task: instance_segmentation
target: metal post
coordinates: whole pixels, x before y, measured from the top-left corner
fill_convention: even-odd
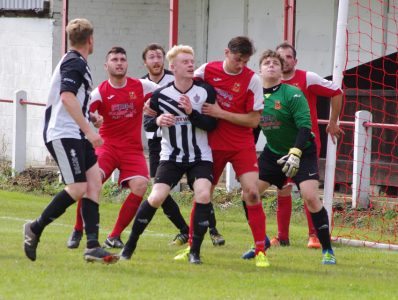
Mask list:
[[[369,208],[369,198],[370,176],[371,154],[372,127],[365,128],[364,123],[372,121],[372,114],[367,111],[357,111],[355,115],[355,124],[354,147],[353,170],[352,195],[352,208]]]
[[[15,93],[15,99],[13,103],[14,108],[13,111],[13,135],[12,158],[12,175],[13,177],[18,173],[25,169],[26,161],[26,138],[27,110],[25,105],[21,104],[20,100],[27,99],[27,94],[24,90],[20,90]]]

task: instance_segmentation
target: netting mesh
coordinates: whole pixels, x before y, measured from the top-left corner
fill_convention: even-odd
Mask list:
[[[347,32],[347,58],[343,84],[345,98],[341,119],[345,121],[355,121],[355,111],[366,110],[372,113],[373,123],[389,124],[388,128],[372,127],[371,136],[363,136],[362,139],[371,139],[370,159],[370,177],[361,179],[370,179],[369,202],[365,208],[352,208],[352,193],[354,150],[354,127],[349,125],[342,126],[345,131],[345,135],[338,145],[338,150],[336,166],[336,188],[340,193],[335,194],[333,213],[333,236],[366,241],[391,244],[398,244],[398,108],[397,87],[398,9],[398,0],[360,0],[350,2]]]

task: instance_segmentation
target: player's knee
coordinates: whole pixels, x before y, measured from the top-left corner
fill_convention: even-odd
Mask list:
[[[79,182],[81,183],[76,183],[70,184],[65,187],[65,189],[70,196],[76,201],[80,199],[86,194],[87,190],[87,183],[85,182]]]
[[[147,189],[148,184],[148,180],[144,179],[145,178],[140,178],[131,183],[129,181],[129,186],[132,193],[138,196],[143,196],[145,193]]]
[[[149,204],[153,207],[158,208],[162,205],[165,199],[164,197],[161,197],[157,195],[150,195],[148,198],[148,200]]]
[[[258,190],[256,186],[252,186],[254,187],[248,187],[244,189],[243,190],[243,197],[244,201],[250,205],[252,205],[257,204],[260,200],[259,194]]]
[[[195,191],[195,200],[197,203],[201,203],[205,204],[210,202],[211,194],[210,196],[210,191],[206,190],[198,190],[200,191]]]
[[[319,198],[316,194],[306,194],[308,195],[303,195],[303,198],[310,212],[318,211],[320,206],[322,206],[322,203]]]

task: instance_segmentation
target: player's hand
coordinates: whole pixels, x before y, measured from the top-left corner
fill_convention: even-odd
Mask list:
[[[156,120],[156,124],[160,127],[170,127],[175,125],[175,116],[172,114],[161,114]]]
[[[187,95],[181,95],[181,98],[180,96],[178,107],[183,109],[187,115],[190,115],[192,112],[192,105],[190,99]]]
[[[341,129],[337,123],[333,121],[329,121],[329,123],[326,128],[326,132],[329,134],[330,134],[333,144],[336,144],[338,138],[339,138],[346,133]]]
[[[154,110],[150,108],[150,100],[148,99],[145,103],[143,108],[143,112],[144,114],[152,117],[156,117],[157,116],[157,112]]]
[[[96,128],[100,128],[103,122],[103,117],[100,115],[99,114],[90,112],[90,120]]]
[[[204,103],[202,107],[202,113],[209,116],[217,118],[222,118],[223,110],[219,105],[217,102],[214,104]]]
[[[300,160],[302,153],[301,149],[295,148],[291,148],[288,154],[284,156],[277,161],[278,164],[283,166],[282,168],[282,172],[284,172],[286,176],[291,178],[295,176],[297,173],[299,169],[300,164]]]
[[[100,135],[92,130],[90,130],[90,131],[87,135],[86,133],[86,137],[93,146],[95,149],[103,144],[103,140]]]

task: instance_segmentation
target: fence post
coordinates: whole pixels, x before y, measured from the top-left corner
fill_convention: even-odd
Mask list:
[[[237,180],[235,171],[234,171],[231,163],[227,163],[226,168],[226,188],[227,192],[232,192],[233,190],[238,189],[240,188],[240,184]]]
[[[13,104],[14,107],[13,112],[13,135],[12,158],[12,176],[15,176],[17,172],[21,172],[25,169],[26,161],[26,136],[27,112],[26,105],[21,104],[19,100],[27,99],[27,95],[25,91],[21,90],[15,91],[15,98]]]
[[[369,208],[369,198],[370,176],[371,154],[372,127],[365,128],[364,123],[372,121],[372,114],[367,111],[357,111],[355,114],[355,122],[354,145],[353,170],[352,197],[352,208]]]

